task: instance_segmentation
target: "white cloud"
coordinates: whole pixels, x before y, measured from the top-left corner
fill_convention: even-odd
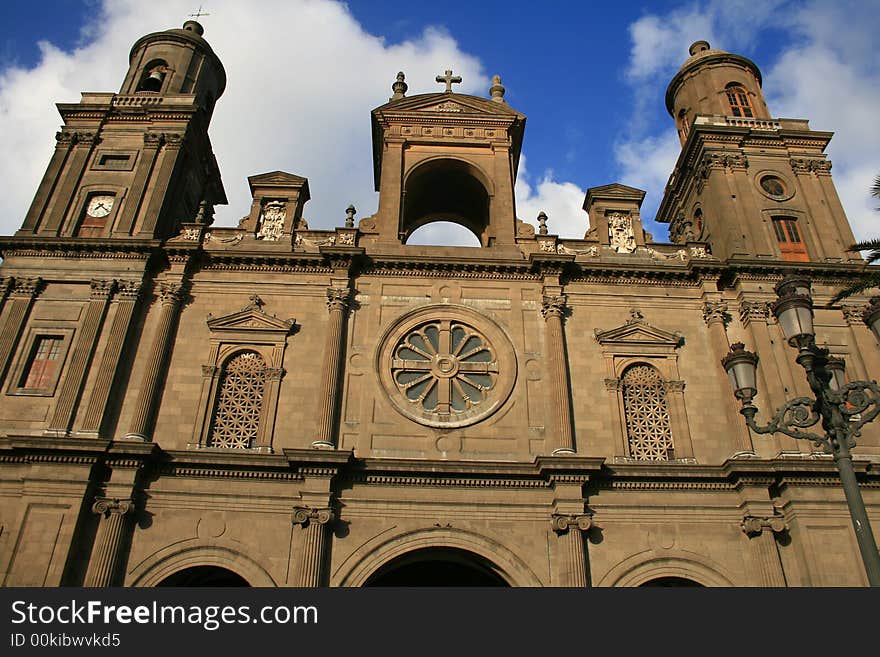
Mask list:
[[[530,174],[526,168],[526,159],[523,154],[520,159],[519,171],[515,187],[515,193],[518,218],[537,227],[537,215],[542,211],[548,215],[548,233],[571,238],[583,238],[588,226],[588,217],[582,208],[585,195],[585,191],[572,182],[558,182],[554,180],[552,171],[545,171],[539,181],[533,183]]]
[[[360,218],[375,211],[378,197],[373,190],[369,110],[388,101],[397,70],[405,70],[410,95],[436,90],[435,75],[451,66],[463,79],[461,91],[485,96],[490,83],[478,60],[460,49],[451,35],[430,28],[417,38],[392,45],[364,31],[342,3],[313,0],[262,0],[258,6],[233,0],[218,0],[211,5],[209,17],[202,19],[206,38],[225,66],[228,80],[225,94],[218,101],[210,131],[230,205],[217,207],[216,222],[234,226],[251,206],[246,176],[278,169],[308,177],[313,198],[303,211],[313,228],[329,228],[343,223],[347,204],[355,203]],[[77,102],[81,91],[116,91],[127,69],[129,48],[141,35],[178,26],[172,17],[186,18],[193,7],[185,0],[107,1],[81,48],[69,53],[42,43],[42,59],[34,69],[9,68],[0,74],[0,133],[7,137],[8,152],[17,156],[0,158],[0,171],[6,192],[0,202],[0,234],[11,234],[21,222],[51,155],[54,134],[61,122],[53,106],[54,102]]]

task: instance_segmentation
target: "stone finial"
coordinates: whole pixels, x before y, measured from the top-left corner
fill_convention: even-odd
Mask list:
[[[356,213],[356,209],[354,205],[350,204],[346,209],[345,228],[354,228],[354,217]]]
[[[539,225],[539,235],[548,235],[547,222],[548,217],[545,212],[541,211],[538,215],[537,218]]]
[[[489,90],[491,98],[494,102],[507,103],[504,99],[505,87],[501,83],[501,77],[498,75],[494,75],[492,81],[493,83]]]
[[[405,84],[405,76],[402,71],[397,73],[396,80],[392,85],[393,96],[389,99],[392,101],[404,98],[409,85]]]

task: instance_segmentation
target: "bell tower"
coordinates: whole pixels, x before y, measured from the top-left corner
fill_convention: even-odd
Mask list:
[[[489,99],[452,92],[452,85],[462,79],[447,72],[436,80],[447,85],[444,92],[405,97],[406,85],[402,72],[392,87],[394,94],[388,103],[374,110],[372,114],[375,188],[380,193],[378,214],[362,220],[359,227],[364,234],[373,233],[377,242],[387,247],[403,244],[417,228],[435,221],[449,221],[465,227],[475,234],[483,248],[514,249],[516,228],[514,185],[525,124],[525,116],[509,107],[503,97],[505,91],[498,76],[494,77]]]
[[[834,262],[861,261],[859,255],[845,251],[855,240],[831,178],[831,163],[824,153],[833,133],[811,130],[807,120],[772,117],[763,94],[761,72],[752,61],[742,56],[710,48],[707,41],[696,41],[689,49],[690,56],[669,84],[666,95],[666,107],[676,124],[682,150],[657,214],[657,221],[670,223],[671,240],[681,243],[696,239],[707,243],[718,258],[762,259],[801,262]]]
[[[204,38],[201,24],[189,20],[181,27],[140,37],[131,50],[128,71],[118,94],[84,92],[79,103],[57,105],[64,124],[56,136],[56,147],[33,202],[17,235],[93,239],[163,239],[176,234],[180,223],[193,221],[202,202],[210,205],[226,203],[225,193],[207,132],[215,102],[224,91],[226,79],[222,64]]]

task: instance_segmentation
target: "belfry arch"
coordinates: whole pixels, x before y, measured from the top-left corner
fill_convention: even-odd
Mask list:
[[[482,246],[488,246],[488,231],[492,193],[491,182],[480,169],[471,163],[459,159],[443,157],[429,160],[418,165],[406,175],[402,195],[402,209],[399,236],[404,244],[416,229],[433,222],[446,221],[460,225],[474,234]]]

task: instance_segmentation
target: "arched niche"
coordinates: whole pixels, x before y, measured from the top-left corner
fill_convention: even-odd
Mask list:
[[[472,232],[477,238],[481,246],[488,246],[487,229],[489,225],[491,190],[491,185],[482,171],[472,164],[461,160],[449,158],[437,158],[419,164],[405,177],[399,238],[405,244],[415,230],[432,222],[445,221],[460,225]]]

